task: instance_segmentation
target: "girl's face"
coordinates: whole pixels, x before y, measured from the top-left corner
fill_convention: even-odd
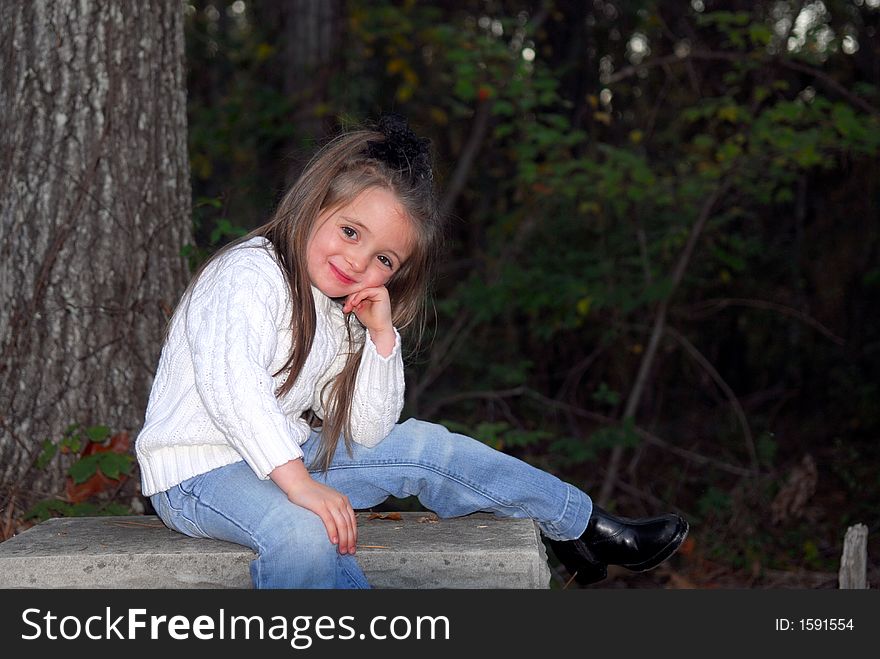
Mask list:
[[[345,297],[366,288],[384,286],[410,255],[414,241],[411,223],[393,193],[383,188],[371,187],[362,192],[349,203],[321,213],[317,219],[307,243],[307,267],[310,282],[330,298]]]

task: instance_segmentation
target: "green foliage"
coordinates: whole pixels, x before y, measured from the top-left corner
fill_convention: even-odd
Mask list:
[[[205,212],[205,209],[223,209],[223,204],[219,198],[199,198],[194,205],[193,226],[194,234],[199,235],[210,226],[210,232],[201,245],[188,244],[183,246],[182,255],[187,259],[191,273],[195,272],[202,263],[215,251],[228,242],[244,235],[248,232],[246,228],[232,223],[228,218],[212,216]]]
[[[71,503],[57,498],[41,500],[30,508],[22,518],[26,520],[44,521],[53,517],[107,516],[127,515],[131,514],[131,509],[127,506],[116,502],[104,503],[85,502]]]
[[[725,517],[731,510],[732,504],[730,495],[722,490],[714,486],[709,486],[698,500],[697,505],[697,511],[701,517],[705,518],[710,516],[721,517]]]
[[[67,499],[49,498],[38,501],[25,512],[23,519],[34,519],[41,521],[51,517],[62,516],[118,515],[131,513],[129,507],[107,497],[104,491],[109,483],[122,483],[122,479],[133,474],[135,463],[134,457],[112,445],[111,429],[103,425],[86,426],[71,424],[66,428],[62,437],[55,441],[48,439],[44,441],[35,462],[36,469],[45,470],[60,456],[70,456],[67,460],[67,473],[74,487],[91,482],[93,486],[82,489],[69,489]]]
[[[602,382],[597,390],[592,394],[592,399],[598,403],[614,407],[620,402],[620,394],[608,387],[607,383]]]
[[[620,446],[632,448],[638,445],[640,441],[635,429],[634,421],[631,417],[627,417],[618,425],[609,426],[600,428],[591,434],[587,439],[587,443],[596,449],[605,449]]]
[[[53,458],[60,452],[64,454],[79,454],[90,442],[101,443],[107,440],[110,435],[110,429],[106,426],[100,425],[84,427],[78,424],[70,424],[65,430],[61,439],[56,441],[45,439],[40,453],[34,465],[39,469],[45,469]]]
[[[542,430],[531,430],[515,427],[507,422],[482,422],[473,427],[451,420],[445,420],[440,422],[451,431],[473,437],[498,450],[517,449],[539,445],[543,442],[554,437],[553,433]]]
[[[549,444],[549,448],[554,454],[562,457],[561,463],[569,465],[581,465],[594,462],[598,456],[595,443],[586,441],[582,438],[567,436],[559,436]]]
[[[89,455],[81,458],[69,468],[68,473],[75,483],[83,483],[99,471],[109,478],[118,479],[120,475],[129,471],[133,464],[133,457],[129,455],[108,452]]]

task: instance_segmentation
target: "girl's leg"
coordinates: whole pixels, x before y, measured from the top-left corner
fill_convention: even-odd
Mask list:
[[[472,438],[451,432],[437,424],[411,419],[399,425],[377,446],[368,448],[355,444],[350,457],[341,440],[328,473],[312,472],[313,477],[346,494],[355,508],[369,508],[382,502],[390,495],[401,497],[416,495],[422,504],[442,517],[455,517],[478,511],[489,511],[505,517],[525,517],[534,519],[546,536],[556,540],[571,540],[583,534],[591,514],[592,502],[586,494],[552,475],[513,457],[495,450]],[[319,443],[318,435],[314,432],[304,446],[306,465],[311,465]]]
[[[258,554],[249,567],[254,588],[370,588],[354,556],[339,554],[335,545],[330,543],[324,524],[316,514],[289,501],[284,493],[270,480],[260,480],[245,462],[237,462],[187,480],[168,490],[151,496],[151,501],[157,513],[169,527],[192,537],[209,537],[248,546]]]
[[[371,449],[356,444],[350,457],[341,441],[327,474],[313,472],[313,476],[347,495],[354,508],[367,508],[378,504],[390,495],[401,497],[416,495],[422,504],[442,517],[454,517],[478,511],[489,511],[506,517],[529,517],[536,521],[558,557],[579,582],[586,584],[605,579],[608,564],[621,565],[639,572],[655,567],[672,555],[687,535],[689,525],[681,516],[673,514],[631,520],[613,516],[595,506],[586,494],[553,476],[468,437],[450,432],[439,425],[411,419],[396,426],[384,440]],[[314,433],[304,445],[306,464],[310,464],[319,445],[318,434]]]

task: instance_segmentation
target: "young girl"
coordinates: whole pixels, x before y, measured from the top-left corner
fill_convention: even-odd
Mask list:
[[[167,526],[189,536],[217,538],[248,546],[258,553],[250,568],[256,588],[369,588],[355,557],[358,533],[354,510],[374,507],[387,498],[413,496],[443,518],[479,511],[534,519],[567,569],[583,584],[604,579],[608,563],[644,571],[672,556],[687,533],[687,523],[676,514],[630,521],[599,510],[585,493],[547,473],[442,426],[412,419],[396,426],[404,402],[404,374],[399,330],[418,321],[443,230],[435,199],[428,140],[416,137],[400,116],[383,116],[378,129],[342,134],[318,153],[282,200],[271,221],[214,255],[189,285],[171,321],[136,448],[142,476],[142,490]]]

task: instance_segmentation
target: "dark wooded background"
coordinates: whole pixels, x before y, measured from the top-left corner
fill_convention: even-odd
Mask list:
[[[436,286],[436,323],[410,360],[406,414],[443,422],[571,480],[623,514],[640,515],[674,507],[692,520],[691,540],[667,570],[617,584],[679,586],[834,587],[844,530],[857,521],[870,526],[869,558],[880,555],[876,539],[880,506],[878,371],[878,159],[880,147],[880,0],[495,2],[287,1],[241,2],[188,2],[183,9],[192,216],[180,215],[175,235],[157,234],[152,241],[179,245],[191,268],[224,242],[261,223],[316,144],[338,130],[396,109],[434,142],[445,209],[451,217],[449,250]],[[136,422],[84,397],[80,406],[67,404],[53,429],[56,444],[70,422],[136,432]],[[4,116],[3,132],[24,131],[37,143],[45,134],[27,126],[59,126],[57,99],[34,93],[24,115]],[[30,338],[3,373],[9,392],[41,362]],[[27,259],[23,233],[3,206],[3,258]],[[9,520],[33,504],[18,473],[2,490]],[[132,76],[139,57],[160,61],[140,37],[117,37]],[[14,426],[33,463],[46,436],[26,424]],[[118,255],[94,251],[89,265],[99,274],[133,252],[123,240]],[[142,173],[143,197],[158,184],[149,177],[180,170],[152,159]],[[64,382],[57,369],[15,395],[52,396],[44,381]],[[34,160],[19,159],[11,170],[21,185],[41,170]],[[96,107],[111,107],[84,81],[71,85]],[[31,413],[23,406],[5,418],[2,448],[10,443],[9,427]],[[121,364],[117,358],[88,367],[97,382]],[[34,277],[7,295],[27,308]],[[158,105],[169,100],[166,93],[124,87]],[[171,306],[181,290],[179,277],[163,284]],[[50,46],[41,46],[31,60],[51,67]],[[139,198],[131,189],[113,187],[121,203]],[[84,126],[80,141],[94,142],[97,129]],[[109,227],[96,205],[86,216]],[[115,336],[96,328],[96,345]],[[70,279],[62,270],[52,270],[52,282]],[[56,189],[76,197],[69,179]],[[93,39],[100,20],[82,28]],[[4,66],[4,90],[15,88]],[[132,394],[146,400],[143,381]]]

